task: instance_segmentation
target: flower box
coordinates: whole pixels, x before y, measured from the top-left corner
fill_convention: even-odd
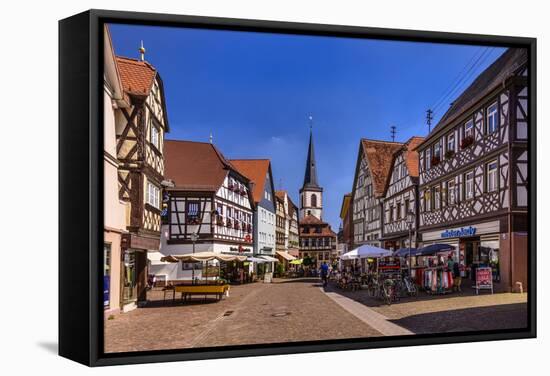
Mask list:
[[[433,166],[437,166],[440,162],[440,157],[438,156],[433,156],[431,159],[431,165]]]
[[[445,158],[448,159],[452,159],[455,154],[454,150],[447,150],[445,154]]]
[[[463,139],[462,138],[461,145],[461,149],[464,149],[470,146],[474,143],[474,139],[473,136],[468,136]]]

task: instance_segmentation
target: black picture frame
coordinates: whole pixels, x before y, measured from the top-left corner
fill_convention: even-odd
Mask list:
[[[531,338],[536,337],[536,49],[536,39],[532,38],[389,29],[349,26],[267,21],[100,10],[90,10],[59,21],[59,297],[59,355],[90,366],[236,357],[405,346]],[[528,277],[529,281],[528,324],[527,329],[430,334],[410,336],[237,346],[210,348],[103,354],[103,307],[101,299],[101,278],[103,226],[102,111],[101,101],[103,58],[103,24],[110,22],[146,25],[181,26],[216,29],[311,35],[341,36],[359,38],[496,46],[521,47],[528,49],[529,59],[529,173],[530,177],[529,200]]]

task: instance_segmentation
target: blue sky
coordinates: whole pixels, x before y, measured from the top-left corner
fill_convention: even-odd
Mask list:
[[[276,189],[286,189],[298,205],[298,191],[303,182],[309,132],[308,115],[313,115],[313,128],[319,179],[324,189],[324,218],[336,231],[340,223],[339,214],[342,196],[351,190],[360,137],[391,140],[390,125],[397,126],[396,141],[405,141],[413,135],[425,136],[428,131],[425,119],[427,109],[436,107],[432,128],[458,94],[505,50],[501,48],[327,37],[126,25],[110,25],[116,55],[137,58],[140,41],[144,41],[146,60],[157,68],[164,82],[168,116],[171,128],[166,138],[207,141],[211,132],[215,143],[228,158],[271,158]]]

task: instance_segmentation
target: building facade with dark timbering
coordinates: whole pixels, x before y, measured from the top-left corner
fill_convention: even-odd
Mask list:
[[[523,49],[509,49],[473,81],[473,82],[454,102],[430,134],[417,148],[419,156],[419,190],[420,198],[419,231],[422,245],[437,243],[447,243],[456,246],[455,258],[463,265],[465,278],[472,277],[477,265],[490,265],[493,269],[493,277],[497,289],[509,291],[519,282],[527,289],[528,231],[528,121],[528,88],[527,51]]]
[[[366,139],[361,139],[359,147],[354,179],[351,204],[353,229],[353,248],[366,244],[378,247],[382,247],[383,218],[382,214],[387,178],[390,171],[394,153],[402,147],[403,143]]]
[[[382,245],[384,249],[396,250],[402,248],[409,247],[409,241],[412,247],[417,247],[417,239],[418,190],[418,170],[419,160],[416,148],[424,139],[416,136],[407,141],[394,153],[390,171],[388,175],[383,204],[383,218]]]

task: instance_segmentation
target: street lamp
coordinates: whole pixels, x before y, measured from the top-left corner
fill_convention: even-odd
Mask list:
[[[198,239],[199,235],[195,232],[194,231],[191,235],[192,245],[192,253],[195,254],[195,244]],[[195,266],[193,262],[192,265],[192,284],[195,284]]]
[[[411,257],[412,237],[412,226],[414,222],[415,216],[413,211],[409,210],[407,214],[407,217],[406,222],[408,226],[409,234],[409,253],[408,272],[410,278],[411,276],[411,271],[412,261]]]

